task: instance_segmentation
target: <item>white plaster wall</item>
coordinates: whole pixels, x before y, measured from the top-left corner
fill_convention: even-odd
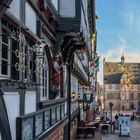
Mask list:
[[[19,106],[20,100],[18,92],[5,92],[4,98],[7,110],[9,120],[10,124],[11,133],[12,137],[12,140],[16,140],[16,119],[19,115]]]
[[[75,0],[60,0],[60,6],[59,4],[60,8],[60,15],[63,17],[75,17]]]
[[[25,95],[25,114],[32,113],[30,112],[35,112],[36,110],[36,93],[33,91],[27,91]]]
[[[53,0],[50,2],[52,2],[56,10],[58,10],[58,0]]]

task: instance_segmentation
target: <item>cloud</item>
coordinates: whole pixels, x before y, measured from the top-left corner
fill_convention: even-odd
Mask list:
[[[140,63],[140,51],[138,52],[139,51],[135,52],[137,51],[128,51],[124,49],[123,50],[123,45],[122,48],[116,48],[118,49],[108,51],[104,58],[105,58],[105,61],[114,62],[120,62],[120,61],[122,54],[126,57],[125,58],[126,62],[135,62]]]
[[[111,48],[114,48],[108,51],[107,52],[104,56],[105,60],[108,61],[114,61],[112,62],[120,61],[120,58],[123,53],[124,55],[124,53],[128,46],[126,40],[125,39],[121,37],[117,37],[118,43],[113,47]]]
[[[129,49],[129,45],[128,47],[127,42],[124,38],[119,37],[118,40],[118,44],[114,45],[118,47],[115,48],[114,46],[111,50],[106,51],[108,52],[100,58],[100,66],[97,79],[99,80],[97,81],[101,84],[103,84],[103,58],[105,58],[105,61],[108,62],[120,62],[121,60],[122,53],[125,57],[125,60],[128,64],[129,62],[132,63],[130,62],[136,63],[140,63],[140,51],[136,50],[138,51],[131,49],[133,48]]]

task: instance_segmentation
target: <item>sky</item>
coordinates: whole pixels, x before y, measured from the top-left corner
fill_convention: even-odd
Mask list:
[[[140,7],[140,0],[96,0],[96,14],[97,14],[99,18],[96,22],[97,34],[97,53],[101,56],[100,61],[100,70],[98,73],[98,78],[97,78],[100,84],[104,83],[103,82],[103,68],[102,61],[104,57],[106,62],[120,62],[120,59],[122,55],[122,53],[125,57],[126,62],[134,62],[139,63],[140,61]]]

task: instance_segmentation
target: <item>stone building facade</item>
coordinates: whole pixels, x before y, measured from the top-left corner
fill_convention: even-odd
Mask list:
[[[105,62],[105,59],[104,62],[104,95],[105,109],[106,107],[109,111],[109,102],[111,102],[114,104],[113,109],[116,110],[124,110],[133,109],[137,108],[138,99],[140,98],[140,63],[126,63],[125,60],[124,56],[121,57],[121,62]]]

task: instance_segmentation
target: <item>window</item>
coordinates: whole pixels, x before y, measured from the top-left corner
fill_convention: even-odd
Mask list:
[[[32,32],[36,34],[36,15],[32,8],[31,7],[28,2],[26,2],[25,9],[25,24]]]
[[[4,28],[2,28],[2,35],[1,50],[1,73],[4,77],[5,74],[5,76],[9,76],[10,72],[9,74],[8,63],[9,55],[8,57],[9,51],[9,39],[7,35],[7,30]]]
[[[8,23],[4,20],[2,20],[1,23],[1,27],[2,35],[0,37],[0,78],[5,79],[10,78],[10,64],[9,66],[10,62],[10,48],[11,38],[10,33],[9,35],[10,29],[8,27]],[[13,45],[12,43],[11,45]]]
[[[41,99],[45,99],[48,98],[48,75],[49,71],[47,57],[45,51],[43,51],[42,67],[41,72],[41,84],[40,82],[41,86],[40,89],[41,87]]]
[[[134,99],[134,93],[131,93],[131,99]]]
[[[11,79],[19,80],[19,73],[18,69],[17,71],[18,67],[15,68],[15,65],[18,64],[19,64],[19,59],[15,54],[16,51],[19,50],[19,44],[15,38],[12,38],[11,41],[11,48],[12,46],[11,51]]]
[[[108,93],[107,95],[107,99],[114,99],[113,93]]]
[[[140,97],[140,93],[137,93],[137,99],[139,99]]]
[[[119,85],[116,85],[116,89],[119,89]]]
[[[20,20],[20,0],[13,0],[10,6],[10,12],[12,12],[18,20],[19,18]]]
[[[31,81],[36,82],[36,77],[35,73],[36,65],[35,66],[36,53],[32,47],[34,43],[28,37],[28,41],[23,33],[21,33],[22,35],[20,39],[17,37],[17,31],[18,29],[7,22],[6,20],[2,19],[2,27],[1,25],[2,36],[0,36],[0,78],[5,79],[9,79],[11,78],[13,80],[27,81],[31,83]],[[29,58],[29,57],[32,53],[32,58]],[[30,50],[32,51],[29,51]]]
[[[112,89],[112,85],[109,85],[109,89]]]

